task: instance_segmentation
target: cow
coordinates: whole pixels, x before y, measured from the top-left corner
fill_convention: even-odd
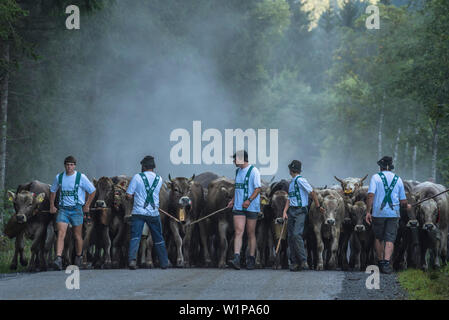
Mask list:
[[[288,187],[287,191],[283,190],[276,190],[270,198],[270,208],[273,213],[270,227],[271,235],[268,236],[269,241],[270,255],[270,260],[274,249],[275,251],[279,242],[280,248],[279,246],[278,252],[275,256],[273,266],[272,264],[273,269],[288,268],[287,241],[287,221],[283,221],[283,211],[288,200]]]
[[[207,195],[207,190],[210,183],[215,180],[219,178],[220,177],[216,174],[211,172],[205,172],[195,176],[194,181],[198,183],[202,186],[204,192],[205,198]]]
[[[169,180],[165,182],[169,190],[169,202],[168,209],[180,222],[170,219],[169,225],[172,235],[172,239],[176,248],[176,252],[172,253],[169,246],[169,253],[176,262],[176,267],[190,267],[194,262],[191,258],[195,256],[199,250],[199,244],[197,240],[198,232],[194,232],[197,226],[195,225],[190,226],[190,223],[199,218],[204,202],[204,195],[202,185],[194,181],[195,175],[190,178],[180,177],[172,179],[169,173]]]
[[[400,207],[400,216],[396,240],[394,245],[395,249],[393,255],[393,268],[396,270],[401,270],[407,267],[418,267],[420,260],[419,228],[419,225],[414,208],[404,208]],[[414,186],[420,183],[413,181],[407,180],[409,181],[403,181],[406,196],[408,204],[415,202],[411,193]]]
[[[232,207],[227,209],[204,220],[199,223],[201,242],[203,250],[203,259],[206,266],[218,265],[219,268],[226,268],[226,263],[229,253],[230,244],[234,230],[233,226]],[[222,177],[214,180],[209,184],[207,196],[205,202],[205,206],[202,215],[205,216],[218,210],[226,207],[234,195],[234,182],[226,177]]]
[[[328,269],[335,269],[337,265],[337,257],[338,243],[340,232],[344,217],[345,211],[343,198],[337,191],[329,189],[323,190],[316,190],[317,196],[320,206],[326,210],[324,214],[316,207],[314,202],[310,205],[309,222],[309,227],[315,236],[316,246],[313,246],[313,264],[316,268],[316,270],[323,270],[325,266]],[[323,263],[323,251],[326,255]]]
[[[354,178],[350,177],[343,179],[339,179],[338,177],[334,176],[335,179],[340,182],[341,187],[344,194],[346,196],[352,197],[352,196],[357,190],[363,186],[363,181],[369,176],[367,175],[362,178]]]
[[[28,262],[24,257],[24,236],[33,240],[31,247],[31,257],[28,269],[31,272],[40,270],[43,271],[47,270],[50,253],[54,244],[55,236],[55,216],[49,213],[49,206],[50,186],[36,180],[24,185],[19,185],[16,192],[8,191],[8,196],[14,205],[15,213],[8,223],[5,229],[5,234],[11,238],[16,238],[14,255],[10,267],[13,271],[17,269],[17,259],[18,255],[22,266],[26,266]]]
[[[438,268],[441,266],[440,259],[445,264],[447,257],[447,245],[449,205],[449,195],[445,193],[414,206],[419,226],[419,239],[421,250],[421,268],[427,271],[428,267],[426,259],[426,253],[430,249],[431,267]],[[413,187],[412,192],[413,199],[416,203],[427,198],[432,197],[445,190],[444,186],[430,182],[423,182]]]
[[[360,271],[365,270],[367,266],[374,263],[374,233],[371,226],[367,224],[365,220],[367,207],[364,201],[356,201],[353,205],[348,203],[348,209],[351,220],[354,227],[354,232],[352,232],[350,239],[351,250],[350,257],[350,264],[355,270]]]

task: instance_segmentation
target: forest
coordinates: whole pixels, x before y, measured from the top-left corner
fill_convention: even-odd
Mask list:
[[[394,157],[395,171],[405,179],[424,181],[430,180],[449,185],[449,2],[445,0],[318,1],[306,0],[77,0],[0,0],[0,102],[1,106],[0,155],[0,190],[15,189],[17,185],[35,179],[49,183],[63,169],[63,158],[72,153],[79,161],[78,168],[90,177],[136,173],[138,161],[146,154],[154,152],[161,176],[191,176],[194,171],[215,171],[205,167],[183,170],[169,163],[169,132],[175,128],[191,128],[193,120],[201,120],[207,128],[275,128],[279,130],[279,177],[287,177],[286,165],[294,158],[303,161],[305,174],[315,185],[337,183],[332,177],[362,176],[377,172],[376,161],[386,154]],[[65,9],[70,3],[79,6],[81,13],[80,30],[67,30],[65,23],[67,16]],[[380,29],[368,29],[366,7],[374,3],[379,9]],[[232,176],[234,169],[228,169],[216,169],[221,174]]]

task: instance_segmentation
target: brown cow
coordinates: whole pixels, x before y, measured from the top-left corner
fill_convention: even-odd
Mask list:
[[[271,254],[276,248],[280,239],[280,246],[273,265],[274,269],[288,268],[287,243],[286,239],[287,235],[287,221],[282,220],[283,215],[283,211],[288,200],[288,192],[283,190],[275,191],[270,200],[271,208],[273,212],[273,218],[271,222],[271,238],[273,242],[274,247],[270,250]]]
[[[8,191],[8,197],[14,204],[15,213],[8,223],[5,229],[5,234],[11,238],[16,237],[15,248],[15,252],[10,267],[14,271],[17,267],[17,258],[19,255],[20,263],[24,266],[28,264],[23,254],[24,246],[24,236],[33,240],[31,247],[31,257],[28,271],[47,270],[50,252],[53,245],[55,237],[54,228],[54,215],[48,213],[49,209],[49,205],[50,185],[37,181],[33,182],[19,186],[16,193]]]
[[[190,179],[183,177],[178,177],[173,180],[169,174],[169,179],[166,183],[169,190],[169,204],[168,208],[170,213],[174,214],[180,222],[170,219],[169,224],[176,250],[172,255],[170,248],[171,240],[169,246],[169,253],[176,262],[176,267],[190,267],[195,262],[190,259],[197,254],[199,250],[198,232],[193,232],[197,229],[197,224],[190,226],[190,223],[198,219],[204,203],[204,195],[202,186],[198,183],[194,181],[195,174]]]
[[[337,265],[337,259],[338,241],[340,234],[341,227],[343,222],[345,211],[343,198],[341,196],[337,191],[329,189],[325,189],[323,190],[316,190],[317,196],[320,206],[325,209],[325,214],[321,213],[319,209],[315,207],[315,202],[311,204],[309,216],[309,229],[312,228],[310,231],[314,233],[316,242],[316,246],[314,249],[313,259],[317,270],[324,270],[323,251],[326,255],[325,260],[327,269],[335,269]]]
[[[444,264],[447,258],[447,246],[449,206],[449,195],[445,193],[434,198],[421,203],[415,207],[416,216],[420,227],[420,231],[421,261],[421,268],[427,271],[428,267],[426,259],[427,250],[430,250],[431,262],[431,266],[437,268],[441,267],[440,258]],[[423,182],[413,187],[412,191],[414,200],[418,202],[427,198],[432,197],[445,190],[444,186],[430,182]]]
[[[222,212],[216,214],[204,220],[199,223],[201,241],[203,252],[203,258],[206,266],[218,265],[219,268],[226,268],[226,262],[231,250],[229,245],[232,239],[233,231],[233,226],[232,209],[228,208]],[[211,182],[208,187],[208,192],[205,203],[205,207],[202,213],[202,217],[210,214],[219,209],[225,208],[234,195],[234,182],[226,177],[222,177]]]

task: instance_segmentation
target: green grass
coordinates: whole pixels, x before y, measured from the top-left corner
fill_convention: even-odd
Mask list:
[[[438,270],[431,270],[427,272],[417,269],[410,269],[400,272],[399,273],[399,281],[401,285],[409,294],[409,299],[416,300],[449,300],[449,265],[448,265]]]
[[[15,239],[10,239],[5,236],[0,234],[0,273],[6,273],[25,272],[27,267],[21,266],[19,260],[17,270],[10,270],[10,266],[14,253],[15,243]],[[24,254],[28,262],[30,259],[30,251],[31,241],[25,239],[25,243]]]

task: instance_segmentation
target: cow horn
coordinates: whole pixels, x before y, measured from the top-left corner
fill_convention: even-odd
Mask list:
[[[361,184],[363,184],[363,182],[368,176],[368,174],[366,174],[365,177],[363,177],[360,181]]]
[[[269,183],[270,184],[274,181],[275,177],[275,175],[273,175]]]
[[[169,174],[168,176],[170,181],[172,181],[171,175]]]
[[[195,176],[195,174],[193,174],[193,175],[189,180],[190,182],[194,180]]]
[[[342,180],[335,176],[334,177],[335,179],[341,183],[343,183],[343,181]]]

